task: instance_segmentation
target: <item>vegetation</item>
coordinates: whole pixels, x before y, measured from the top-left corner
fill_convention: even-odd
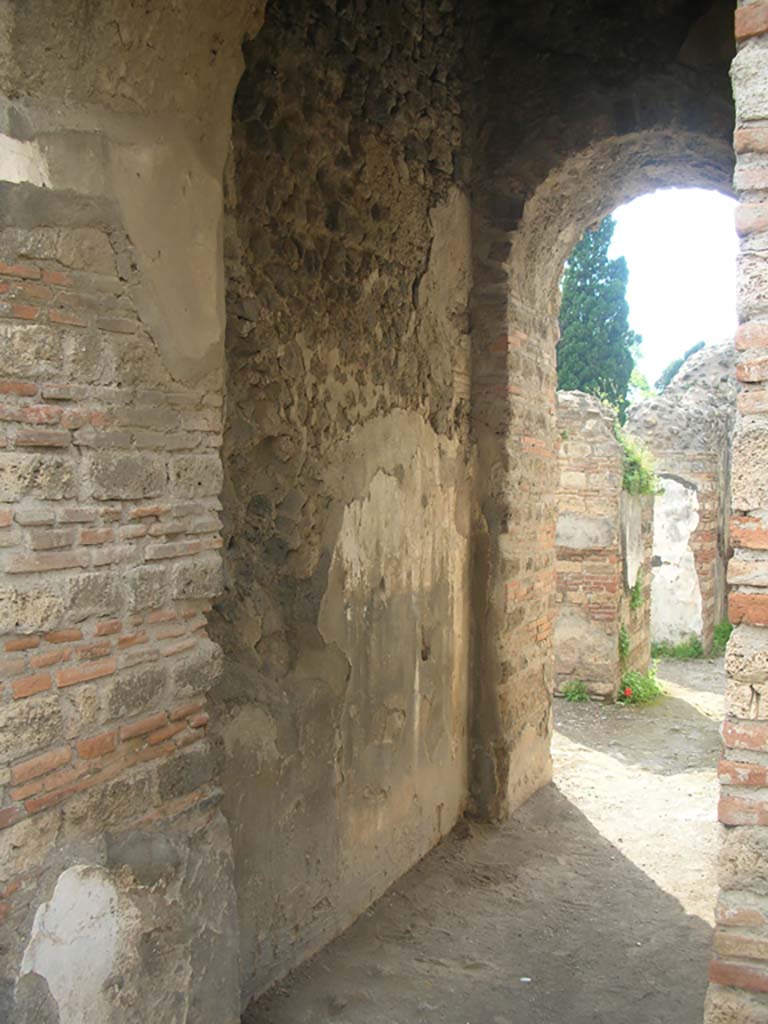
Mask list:
[[[631,589],[629,602],[631,610],[637,610],[643,605],[644,599],[644,576],[642,568],[639,568],[635,583]]]
[[[724,654],[727,643],[731,635],[733,627],[727,619],[715,626],[713,636],[713,641],[711,651],[711,656],[718,657]]]
[[[572,702],[586,702],[590,699],[588,690],[586,684],[579,680],[572,680],[565,684],[563,688],[563,695],[566,700]]]
[[[630,640],[628,631],[625,625],[621,624],[619,631],[619,651],[620,661],[622,665],[625,664],[629,655],[630,645]]]
[[[637,705],[648,703],[664,693],[663,689],[656,676],[656,667],[653,663],[646,674],[636,671],[628,671],[623,674],[620,690],[616,700],[620,703]]]
[[[688,639],[677,644],[671,644],[664,642],[660,642],[652,644],[652,657],[657,658],[666,658],[680,660],[690,660],[705,657],[703,646],[698,636],[692,634]],[[726,619],[715,627],[709,657],[718,657],[722,655],[732,631],[732,625]]]
[[[666,367],[655,383],[655,387],[660,395],[671,382],[686,361],[694,354],[704,348],[705,343],[701,341],[687,350],[682,357],[674,360]]]
[[[594,230],[588,231],[574,249],[567,263],[562,282],[562,297],[560,315],[560,341],[558,345],[558,389],[580,390],[604,399],[617,409],[620,422],[624,422],[630,380],[634,366],[633,352],[641,342],[639,336],[629,328],[628,319],[629,308],[625,297],[628,275],[626,263],[623,258],[612,260],[607,257],[615,225],[612,217],[606,217]]]
[[[649,451],[628,435],[617,424],[616,429],[616,436],[622,448],[623,456],[623,489],[630,494],[639,495],[655,495],[661,493],[661,487],[655,473],[653,459]]]
[[[665,658],[681,660],[688,660],[703,657],[704,653],[702,643],[698,636],[692,634],[688,639],[677,644],[672,644],[665,642],[652,643],[652,657],[657,658]]]

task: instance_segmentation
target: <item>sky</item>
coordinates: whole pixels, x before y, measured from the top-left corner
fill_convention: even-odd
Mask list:
[[[614,211],[616,226],[609,256],[625,256],[629,271],[627,298],[630,309],[630,326],[643,338],[638,366],[652,386],[667,365],[699,341],[715,342],[731,338],[736,328],[735,295],[735,269],[738,244],[733,222],[736,201],[714,191],[699,189],[666,189],[642,196]]]

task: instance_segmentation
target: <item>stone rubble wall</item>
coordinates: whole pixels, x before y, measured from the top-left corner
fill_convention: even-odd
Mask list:
[[[706,651],[710,649],[714,627],[726,617],[726,569],[729,547],[728,531],[731,452],[735,412],[736,388],[735,356],[731,342],[704,348],[689,359],[660,396],[638,403],[629,410],[628,428],[652,454],[663,490],[656,500],[654,551],[652,635],[654,641],[678,643],[696,635]]]
[[[591,695],[612,701],[616,696],[624,670],[647,671],[650,655],[650,544],[653,510],[652,499],[629,495],[622,491],[622,451],[614,433],[614,418],[598,399],[580,392],[558,392],[557,424],[559,435],[559,487],[557,498],[556,563],[557,608],[554,634],[556,691],[561,693],[568,682],[578,680],[586,684]],[[632,609],[631,594],[639,575],[644,599]],[[620,653],[620,630],[625,629],[629,650],[623,658]]]
[[[768,529],[768,271],[765,258],[768,232],[768,3],[762,1],[739,6],[736,15],[737,55],[731,70],[737,114],[734,141],[737,160],[734,182],[740,201],[735,220],[740,239],[737,305],[740,324],[736,335],[737,377],[741,383],[733,448],[731,540],[735,550],[728,567],[730,618],[735,628],[726,652],[726,718],[722,729],[724,752],[719,768],[721,788],[719,815],[723,830],[719,869],[720,895],[716,909],[715,955],[710,967],[710,986],[705,1017],[707,1024],[764,1024],[768,1019],[768,886],[765,879],[768,860],[768,700]]]

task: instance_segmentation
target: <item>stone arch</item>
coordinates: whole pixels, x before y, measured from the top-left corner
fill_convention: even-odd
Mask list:
[[[473,422],[478,444],[478,513],[474,549],[474,695],[472,796],[477,814],[501,818],[549,778],[550,693],[554,523],[554,406],[559,278],[567,255],[584,230],[628,199],[660,187],[699,186],[730,192],[734,160],[730,142],[733,115],[726,80],[697,92],[694,75],[677,73],[641,79],[630,91],[580,90],[570,76],[549,88],[565,89],[558,116],[545,123],[528,144],[519,144],[505,111],[494,110],[494,129],[486,140],[474,226],[473,357]],[[510,155],[510,136],[518,143]]]

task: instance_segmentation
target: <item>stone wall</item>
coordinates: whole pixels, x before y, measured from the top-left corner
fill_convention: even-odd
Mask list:
[[[623,453],[614,431],[614,418],[598,399],[580,392],[559,392],[557,422],[560,437],[556,541],[557,608],[554,635],[556,692],[562,692],[564,685],[575,679],[585,683],[591,695],[611,701],[616,696],[624,670],[647,671],[650,657],[650,575],[653,498],[629,495],[622,490]]]
[[[651,627],[653,640],[675,644],[697,635],[707,651],[711,645],[714,627],[726,617],[726,568],[729,549],[728,529],[731,451],[736,395],[735,358],[732,343],[708,347],[693,355],[681,368],[661,396],[641,402],[629,411],[629,429],[651,451],[663,491],[656,499]]]
[[[469,203],[453,172],[460,135],[456,27],[449,13],[429,20],[410,10],[394,17],[388,0],[374,0],[355,10],[287,0],[271,3],[262,31],[245,49],[246,69],[237,92],[228,201],[227,410],[224,441],[225,590],[213,618],[214,635],[224,648],[224,672],[214,695],[224,803],[233,836],[245,997],[256,992],[337,934],[452,827],[464,807],[468,781],[470,448],[468,431],[470,242]]]
[[[735,551],[728,568],[730,619],[736,625],[726,653],[726,720],[723,727],[724,754],[720,766],[721,793],[719,815],[723,828],[719,875],[721,891],[716,913],[715,958],[710,967],[711,984],[706,1015],[707,1024],[768,1022],[768,952],[767,948],[768,890],[766,883],[768,756],[768,703],[764,698],[768,677],[768,576],[765,571],[768,554],[768,445],[766,441],[768,426],[768,278],[765,261],[768,226],[765,203],[768,198],[768,93],[768,2],[740,5],[735,19],[739,51],[732,68],[737,121],[734,139],[737,161],[734,183],[741,200],[735,222],[741,238],[737,303],[740,325],[736,335],[737,375],[741,385],[733,449],[731,538]]]

